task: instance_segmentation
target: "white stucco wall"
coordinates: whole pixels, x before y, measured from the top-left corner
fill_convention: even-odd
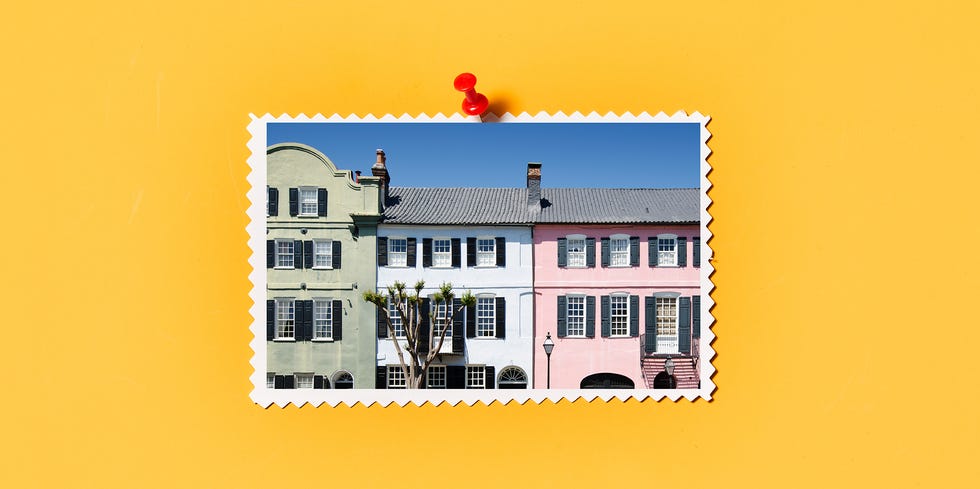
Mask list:
[[[422,295],[432,295],[444,281],[451,283],[457,295],[470,290],[474,295],[489,294],[506,299],[506,338],[465,338],[465,355],[442,355],[442,360],[433,363],[449,365],[481,364],[495,367],[497,378],[505,367],[516,366],[522,369],[528,377],[528,389],[533,385],[533,369],[532,356],[534,304],[532,286],[533,272],[531,227],[497,226],[431,226],[379,225],[378,237],[416,238],[417,258],[415,267],[378,266],[378,290],[383,291],[395,281],[405,282],[409,288],[421,279],[427,283]],[[467,267],[467,237],[503,237],[506,241],[506,263],[505,267],[473,268]],[[461,242],[460,258],[461,268],[435,268],[422,266],[422,238],[459,238]],[[398,364],[398,358],[390,338],[380,338],[378,344],[378,366]],[[445,343],[452,343],[448,337]]]

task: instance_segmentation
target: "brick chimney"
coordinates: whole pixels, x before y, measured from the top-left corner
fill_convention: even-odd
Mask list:
[[[382,193],[387,200],[389,187],[390,177],[386,165],[386,156],[383,149],[377,149],[376,152],[377,157],[376,162],[371,169],[373,175],[380,178],[383,190]]]
[[[541,163],[529,162],[527,166],[527,204],[531,207],[540,207],[541,197]]]

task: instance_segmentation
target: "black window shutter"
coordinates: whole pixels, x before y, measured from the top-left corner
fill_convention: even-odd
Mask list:
[[[452,308],[455,313],[453,317],[452,344],[452,349],[454,354],[464,354],[464,332],[463,319],[464,311],[459,308],[462,306],[461,299],[453,299],[453,304]]]
[[[595,242],[595,238],[586,238],[586,267],[591,268],[595,268],[595,255],[596,249]]]
[[[313,300],[307,300],[302,302],[304,303],[304,328],[302,340],[308,341],[313,339]]]
[[[313,378],[313,388],[316,389],[324,389],[324,377],[320,375],[314,375]]]
[[[485,389],[495,389],[495,366],[485,366]]]
[[[639,253],[639,237],[633,236],[629,238],[630,246],[630,265],[634,267],[639,266],[639,260],[640,262]]]
[[[423,248],[422,267],[432,267],[432,238],[423,238],[422,243]]]
[[[275,337],[275,300],[269,299],[267,302],[267,341],[272,341]]]
[[[417,261],[417,242],[416,238],[407,238],[407,244],[406,263],[408,267],[416,267]]]
[[[377,334],[378,338],[386,338],[388,335],[387,323],[385,317],[385,315],[381,308],[376,306],[375,308],[377,315]]]
[[[693,319],[692,323],[692,334],[693,338],[700,338],[701,315],[700,306],[700,296],[692,296],[692,315]]]
[[[679,267],[687,267],[687,254],[686,237],[677,237],[677,262]]]
[[[474,306],[465,308],[466,312],[466,338],[474,338],[476,335],[476,306]]]
[[[342,264],[342,245],[340,241],[333,241],[332,244],[332,265],[331,265],[333,269],[340,269]]]
[[[585,313],[586,315],[585,319],[586,323],[586,337],[591,338],[595,338],[595,296],[586,296],[586,309]]]
[[[275,267],[275,240],[267,240],[267,268],[271,269]]]
[[[467,267],[476,267],[476,255],[477,239],[473,237],[469,237],[467,240]]]
[[[303,241],[303,252],[304,256],[303,261],[305,266],[302,268],[312,268],[314,264],[314,257],[313,253],[314,249],[314,245],[313,241]]]
[[[610,238],[605,237],[601,239],[601,267],[610,267]]]
[[[461,240],[458,238],[451,238],[451,263],[452,267],[457,268],[461,268]]]
[[[567,267],[567,238],[558,238],[558,267]]]
[[[505,238],[501,237],[497,237],[495,240],[496,254],[496,266],[501,267],[506,266],[506,242]]]
[[[305,322],[305,301],[301,300],[293,300],[294,314],[294,335],[293,339],[296,341],[300,341],[304,340]]]
[[[701,263],[701,242],[700,237],[692,237],[693,253],[693,262],[692,266],[696,267],[700,267]]]
[[[503,339],[506,335],[506,302],[504,297],[495,297],[495,309],[496,331],[496,337]]]
[[[303,268],[303,241],[299,240],[294,240],[293,245],[293,267],[298,269]]]
[[[386,380],[387,367],[383,366],[376,366],[376,382],[375,389],[387,389],[387,378]]]
[[[387,266],[388,262],[387,257],[387,252],[388,248],[387,243],[387,237],[377,237],[377,256],[378,266]]]
[[[656,267],[658,264],[658,238],[654,237],[650,237],[648,240],[648,259],[649,267]]]
[[[295,376],[293,375],[285,375],[284,378],[284,384],[283,388],[286,389],[295,389]]]
[[[418,352],[421,354],[427,354],[429,351],[430,336],[429,332],[430,326],[430,309],[431,307],[429,298],[422,298],[420,301],[418,315],[418,324],[419,328],[418,335]]]
[[[285,376],[281,375],[274,375],[274,389],[281,389],[285,388]]]
[[[601,296],[601,337],[609,337],[611,332],[610,323],[610,296]]]
[[[451,365],[446,367],[447,388],[452,389],[464,389],[465,387],[466,366],[453,366]]]
[[[289,216],[298,216],[298,188],[289,188]]]
[[[270,216],[278,216],[278,189],[274,187],[270,187],[268,190],[269,194],[268,195],[269,209],[268,211]]]
[[[557,296],[557,337],[567,337],[567,300],[566,296]]]
[[[656,322],[655,297],[645,297],[645,349],[646,353],[654,353],[656,350]]]
[[[327,217],[327,189],[323,188],[318,188],[317,191],[318,200],[317,201],[317,215],[321,217]]]
[[[629,298],[630,316],[629,331],[631,337],[639,337],[639,296],[631,295]]]
[[[341,300],[332,300],[332,328],[333,340],[338,341],[343,340],[343,309]]]
[[[679,322],[678,329],[678,347],[680,352],[687,355],[691,353],[691,297],[679,297],[679,313],[678,318]]]

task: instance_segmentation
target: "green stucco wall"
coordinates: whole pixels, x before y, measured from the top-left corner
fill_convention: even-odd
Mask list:
[[[267,369],[277,374],[312,373],[329,377],[332,387],[335,374],[342,370],[352,373],[355,388],[373,388],[376,360],[376,315],[373,306],[361,300],[361,293],[372,288],[376,282],[376,229],[380,208],[380,181],[373,177],[361,177],[359,185],[353,181],[350,172],[338,170],[328,158],[314,149],[301,144],[285,143],[267,148],[267,183],[279,191],[278,215],[267,217],[267,239],[286,238],[296,240],[328,239],[342,242],[341,268],[332,270],[297,269],[291,270],[267,269],[267,298],[290,297],[300,300],[327,298],[343,301],[343,339],[338,341],[267,341]],[[327,188],[327,217],[290,217],[289,212],[289,188],[303,186]],[[352,215],[357,216],[357,237],[353,233],[356,219]]]

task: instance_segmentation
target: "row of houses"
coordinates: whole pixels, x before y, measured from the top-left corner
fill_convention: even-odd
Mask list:
[[[427,284],[421,295],[431,296],[443,282],[476,295],[476,305],[457,315],[425,380],[425,388],[649,388],[672,385],[681,388],[698,388],[700,380],[700,193],[698,189],[542,189],[540,163],[528,163],[526,188],[393,188],[384,151],[378,150],[370,176],[339,169],[321,152],[303,144],[287,143],[267,147],[267,388],[281,389],[403,388],[406,382],[383,316],[361,296],[365,290],[384,290],[396,281],[412,284],[421,279]],[[667,358],[674,364],[673,378],[664,378]],[[542,346],[549,339],[555,344],[552,355],[546,355]],[[396,338],[401,326],[395,321]]]

